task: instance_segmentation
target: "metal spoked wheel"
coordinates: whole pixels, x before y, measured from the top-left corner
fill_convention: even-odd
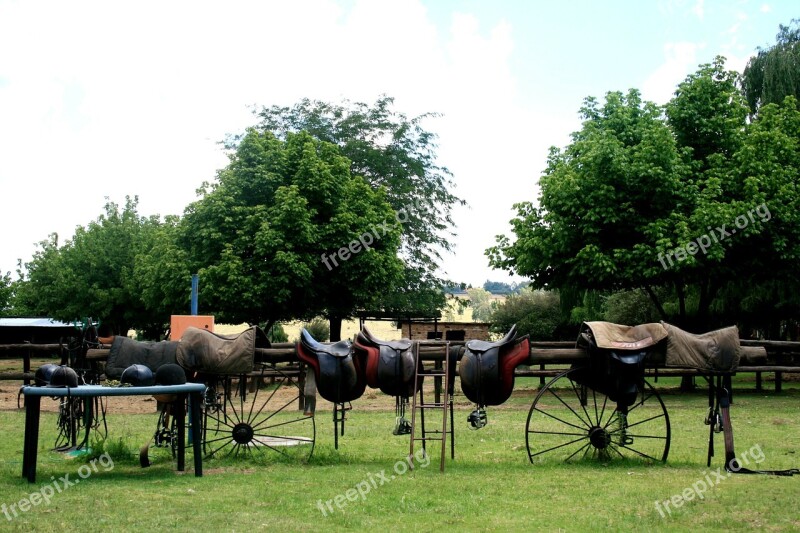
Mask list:
[[[537,395],[531,407],[526,424],[526,446],[531,463],[548,458],[566,461],[589,458],[605,461],[628,458],[665,462],[669,452],[671,432],[668,414],[661,398],[652,386],[645,380],[643,388],[639,388],[636,401],[626,409],[618,409],[617,404],[604,394],[580,384],[574,380],[583,369],[571,369],[553,378]]]
[[[247,456],[267,459],[271,457],[302,461],[308,460],[313,453],[315,442],[315,421],[313,416],[307,416],[297,409],[302,392],[297,381],[298,371],[264,368],[257,379],[255,391],[248,393],[245,389],[245,379],[241,376],[235,388],[230,377],[218,383],[222,390],[212,387],[207,391],[204,412],[203,448],[205,457]]]

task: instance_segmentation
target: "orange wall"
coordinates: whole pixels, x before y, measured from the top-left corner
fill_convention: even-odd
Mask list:
[[[170,340],[179,341],[183,333],[188,327],[196,327],[202,329],[206,329],[212,332],[214,331],[214,316],[200,315],[171,315],[170,332]]]

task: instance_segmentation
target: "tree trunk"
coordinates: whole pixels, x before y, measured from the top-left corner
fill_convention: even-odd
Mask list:
[[[683,284],[680,282],[675,282],[676,291],[678,296],[679,304],[679,327],[685,327],[686,323],[686,297]]]
[[[330,326],[330,342],[336,342],[341,340],[342,317],[334,315],[329,316]]]
[[[667,321],[668,318],[664,309],[661,303],[650,286],[649,285],[644,287],[644,289],[652,302],[656,308],[660,315],[662,320]]]

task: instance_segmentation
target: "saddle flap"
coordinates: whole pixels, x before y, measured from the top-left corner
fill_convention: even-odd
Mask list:
[[[357,339],[362,344],[376,346],[384,346],[389,347],[395,350],[402,351],[409,350],[412,346],[413,342],[409,339],[389,340],[383,340],[376,337],[364,326],[359,333]]]
[[[330,345],[322,344],[315,340],[304,327],[301,331],[301,342],[305,348],[313,352],[320,353],[325,353],[335,357],[346,357],[351,354],[352,346],[349,340],[342,340]]]
[[[513,325],[506,335],[501,339],[497,341],[493,341],[471,340],[466,343],[466,346],[469,351],[476,353],[483,353],[495,348],[499,348],[514,341],[516,337],[516,325]]]

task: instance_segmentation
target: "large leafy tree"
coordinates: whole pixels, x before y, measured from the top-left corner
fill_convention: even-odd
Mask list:
[[[654,296],[653,288],[666,282],[669,275],[657,261],[658,254],[669,243],[681,241],[690,235],[686,209],[692,198],[684,183],[689,172],[686,154],[679,149],[657,106],[641,100],[638,91],[632,90],[625,94],[614,92],[607,94],[604,105],[589,97],[581,109],[584,127],[573,135],[571,144],[565,150],[551,149],[546,170],[540,181],[539,207],[527,201],[516,205],[517,217],[511,221],[516,241],[500,235],[497,246],[487,250],[492,265],[531,278],[534,288],[565,288],[569,293],[579,289],[610,290],[642,287]]]
[[[349,159],[351,173],[364,177],[373,189],[385,188],[387,200],[395,211],[404,213],[406,219],[402,225],[402,255],[405,265],[403,280],[394,292],[382,291],[381,299],[374,304],[386,312],[437,314],[445,304],[441,289],[442,281],[435,275],[442,253],[452,249],[452,206],[465,203],[452,193],[453,181],[449,170],[437,162],[437,136],[424,128],[425,121],[437,115],[430,113],[411,118],[394,110],[392,97],[382,96],[373,104],[346,102],[335,104],[305,99],[290,107],[273,106],[260,109],[261,129],[273,132],[279,139],[285,139],[289,133],[305,130],[318,139],[338,145],[343,155]]]
[[[746,124],[746,107],[735,86],[736,73],[726,71],[720,57],[712,65],[703,65],[680,85],[662,118],[657,107],[640,101],[635,90],[624,96],[610,92],[602,109],[590,98],[582,111],[585,122],[565,151],[553,150],[541,186],[540,205],[518,204],[518,217],[511,221],[517,241],[499,236],[498,245],[488,251],[492,264],[532,278],[535,286],[557,288],[568,294],[579,288],[603,292],[642,288],[662,317],[700,330],[732,317],[731,308],[721,308],[721,302],[735,300],[744,303],[755,289],[778,273],[789,283],[797,277],[792,259],[798,253],[797,208],[797,112],[793,98],[781,106],[764,106],[756,122]]]
[[[797,266],[800,256],[800,110],[794,97],[788,97],[780,104],[767,104],[760,109],[757,117],[749,127],[741,147],[734,157],[734,181],[740,184],[739,192],[732,202],[733,210],[743,212],[746,206],[757,204],[759,217],[754,224],[760,231],[749,236],[737,233],[736,242],[742,245],[732,249],[727,257],[727,263],[741,268],[725,279],[715,311],[740,321],[751,329],[767,330],[772,338],[789,335],[796,336],[797,332],[781,331],[780,325],[800,317],[800,275]]]
[[[800,19],[794,19],[789,26],[780,25],[775,44],[769,48],[758,49],[758,53],[750,59],[741,76],[741,87],[748,104],[751,114],[755,115],[761,106],[771,103],[781,103],[786,96],[794,96],[796,102],[800,101]]]
[[[160,226],[159,216],[143,217],[137,214],[138,198],[127,198],[124,208],[113,202],[105,204],[105,213],[85,227],[78,227],[72,239],[59,247],[57,234],[42,242],[31,261],[25,264],[27,273],[17,286],[16,305],[30,313],[68,321],[89,317],[101,320],[118,332],[126,332],[131,328],[142,329],[148,337],[157,336],[168,320],[170,309],[159,306],[150,308],[144,304],[133,274],[137,258],[151,253],[153,236]]]
[[[402,263],[397,254],[400,243],[400,231],[383,187],[372,188],[363,177],[351,173],[351,164],[336,145],[315,138],[306,132],[288,132],[281,140],[268,131],[250,129],[237,143],[228,166],[219,172],[217,182],[204,186],[203,197],[188,207],[180,227],[180,244],[186,251],[190,267],[200,274],[204,307],[211,309],[221,321],[265,324],[267,328],[276,321],[286,319],[310,319],[322,313],[331,319],[331,339],[339,340],[342,320],[361,308],[370,307],[380,292],[392,288],[402,274]]]

